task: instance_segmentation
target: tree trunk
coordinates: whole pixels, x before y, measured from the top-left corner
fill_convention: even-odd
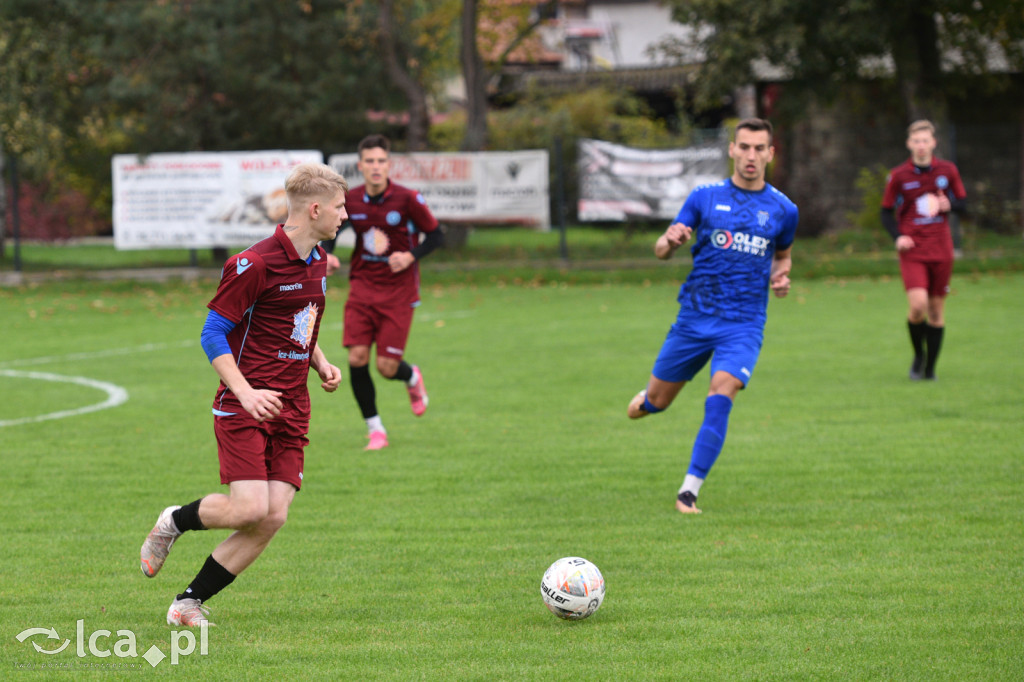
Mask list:
[[[467,121],[465,135],[460,148],[465,151],[479,151],[485,148],[488,136],[487,121],[487,94],[486,89],[487,77],[477,45],[477,0],[463,0],[461,39],[461,62],[466,91],[466,99]]]
[[[935,14],[929,3],[917,3],[907,9],[902,22],[895,22],[893,38],[891,42],[897,80],[903,101],[908,123],[915,120],[930,119],[940,131],[948,127],[948,106],[942,86],[941,59],[938,30]]]
[[[380,32],[380,45],[383,58],[392,81],[404,94],[407,100],[409,111],[409,121],[407,131],[407,146],[409,151],[426,151],[429,128],[429,116],[425,89],[403,66],[398,53],[394,22],[393,0],[381,0],[379,4],[378,25]]]

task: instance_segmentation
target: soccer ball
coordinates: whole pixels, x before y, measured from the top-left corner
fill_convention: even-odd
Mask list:
[[[547,608],[558,617],[571,620],[580,620],[588,617],[598,610],[605,596],[605,581],[598,567],[586,559],[578,557],[566,557],[556,561],[545,572],[541,582],[541,594]]]

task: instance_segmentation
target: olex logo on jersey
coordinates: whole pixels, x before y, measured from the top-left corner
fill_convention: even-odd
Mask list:
[[[15,668],[28,669],[59,668],[66,669],[78,667],[131,669],[142,666],[139,657],[154,668],[168,658],[160,646],[153,644],[140,656],[136,635],[130,630],[118,630],[114,633],[105,629],[98,629],[86,636],[84,618],[76,621],[76,630],[74,640],[61,637],[55,628],[31,627],[16,634],[16,640],[26,645],[30,644],[35,653],[30,661],[15,663]],[[182,657],[197,653],[197,637],[193,630],[170,630],[170,665],[177,665]],[[205,657],[209,652],[208,623],[202,622],[199,629],[198,654]],[[90,660],[68,660],[72,650],[78,658]],[[117,640],[111,640],[115,633]],[[91,659],[104,659],[99,662]],[[58,656],[66,651],[65,656]]]
[[[751,235],[741,232],[733,233],[729,230],[717,229],[712,232],[709,238],[712,245],[716,248],[724,250],[731,250],[765,257],[770,242],[768,238],[757,235]]]

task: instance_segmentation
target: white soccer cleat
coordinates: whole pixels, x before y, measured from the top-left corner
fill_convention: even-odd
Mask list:
[[[181,506],[171,506],[164,509],[142,546],[140,554],[142,572],[148,577],[154,577],[160,570],[165,561],[172,546],[178,537],[182,534],[175,525],[171,515],[173,511],[177,510]]]
[[[203,605],[200,600],[187,598],[182,600],[175,599],[168,610],[167,623],[171,625],[190,627],[199,627],[204,623],[210,626],[216,625],[208,620],[209,608]]]

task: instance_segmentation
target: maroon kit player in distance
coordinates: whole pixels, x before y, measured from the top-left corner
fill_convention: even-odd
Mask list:
[[[894,240],[900,261],[900,267],[908,302],[908,328],[914,354],[908,377],[913,380],[935,380],[935,369],[943,339],[945,323],[944,306],[953,270],[954,248],[948,216],[951,211],[960,213],[966,210],[966,193],[958,169],[952,162],[936,158],[934,152],[936,147],[935,128],[928,120],[918,120],[908,127],[907,147],[912,157],[890,171],[882,201],[881,218],[884,226]]]
[[[174,599],[167,613],[167,623],[192,627],[208,623],[205,602],[229,584],[260,555],[283,524],[301,482],[311,407],[307,384],[310,369],[318,373],[323,391],[334,392],[342,380],[340,369],[328,361],[317,342],[326,294],[327,255],[318,242],[334,239],[345,216],[346,181],[327,165],[299,164],[287,177],[285,187],[288,204],[286,223],[277,226],[274,234],[232,257],[226,263],[201,336],[203,348],[221,380],[213,406],[221,481],[229,486],[228,494],[211,494],[183,506],[166,507],[141,548],[141,569],[148,578],[158,574],[177,538],[186,531],[222,528],[236,531],[216,547],[188,588]]]
[[[377,409],[375,388],[369,369],[370,347],[376,343],[376,368],[384,378],[403,382],[407,388],[413,413],[421,417],[429,404],[421,370],[403,359],[415,309],[420,303],[418,261],[442,244],[442,235],[437,222],[420,193],[390,181],[390,141],[382,135],[369,135],[358,144],[358,167],[366,183],[349,190],[347,197],[348,219],[356,234],[349,270],[350,292],[345,306],[343,344],[348,349],[349,373],[353,394],[367,425],[369,442],[365,449],[378,450],[388,446],[387,433]]]

